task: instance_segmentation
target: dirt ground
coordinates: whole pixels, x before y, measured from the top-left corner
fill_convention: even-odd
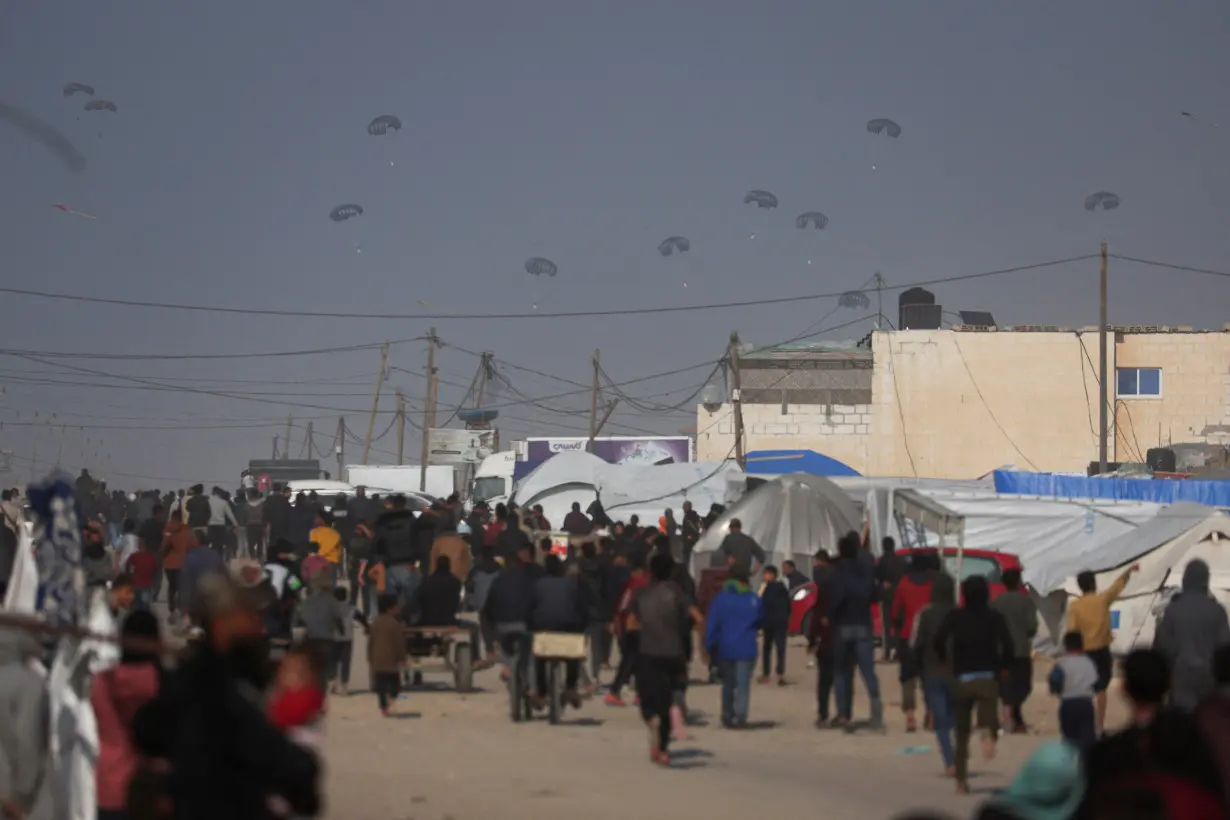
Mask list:
[[[892,818],[910,809],[927,808],[968,818],[979,802],[1006,784],[1032,750],[1057,734],[1056,703],[1045,692],[1046,661],[1035,665],[1035,693],[1025,707],[1038,735],[1004,737],[996,760],[971,762],[973,797],[957,797],[952,781],[944,778],[932,734],[905,734],[895,667],[882,664],[877,669],[885,695],[889,725],[887,735],[849,734],[815,729],[815,677],[801,644],[789,648],[788,687],[756,684],[751,699],[751,729],[727,731],[718,722],[719,688],[697,684],[689,691],[689,707],[701,724],[692,728],[690,740],[672,746],[674,764],[669,771],[648,763],[648,734],[635,707],[611,708],[595,697],[578,712],[566,712],[564,725],[552,727],[543,719],[513,725],[508,715],[506,695],[494,669],[476,675],[477,692],[463,696],[443,688],[452,684],[444,675],[427,676],[426,688],[405,693],[396,705],[397,717],[383,718],[367,691],[362,636],[357,634],[351,696],[331,698],[324,748],[328,767],[328,817],[338,820],[481,820],[525,817],[537,820],[627,820],[644,812],[694,812],[701,817],[747,817],[770,809],[778,818],[822,811],[826,820]],[[867,717],[867,700],[858,682],[855,719]],[[1113,689],[1110,726],[1122,722],[1124,712]]]

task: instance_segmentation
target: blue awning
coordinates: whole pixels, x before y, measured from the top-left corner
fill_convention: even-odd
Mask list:
[[[752,451],[746,455],[746,473],[753,475],[778,475],[798,472],[827,477],[861,476],[861,474],[846,464],[830,457],[811,450],[773,450],[771,451]]]
[[[1213,507],[1230,508],[1230,480],[1164,479],[1116,477],[1090,477],[996,470],[994,476],[996,493],[1066,498],[1091,498],[1142,501],[1170,504],[1182,501],[1193,502]]]

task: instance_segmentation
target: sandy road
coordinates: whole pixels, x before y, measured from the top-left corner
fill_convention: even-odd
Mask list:
[[[381,718],[372,695],[361,693],[331,700],[327,736],[329,817],[338,820],[533,818],[537,820],[618,820],[686,811],[707,817],[753,817],[771,810],[776,818],[819,812],[830,820],[889,818],[911,808],[929,807],[968,817],[979,799],[955,796],[952,782],[940,776],[940,763],[930,734],[905,734],[894,667],[878,667],[889,705],[889,734],[852,736],[814,729],[814,672],[804,669],[804,653],[796,646],[790,656],[798,686],[756,686],[752,696],[752,719],[773,726],[733,732],[717,726],[718,688],[698,685],[690,693],[690,707],[709,723],[692,729],[692,739],[674,747],[675,766],[665,771],[647,762],[648,735],[635,709],[608,708],[595,699],[556,728],[541,720],[515,726],[506,715],[506,700],[494,670],[479,674],[475,682],[488,691],[461,696],[449,691],[414,691],[398,702],[401,718]],[[1029,705],[1029,717],[1042,728],[1043,737],[1006,737],[994,762],[974,761],[971,785],[983,796],[1005,785],[1032,749],[1055,732],[1054,702],[1038,687]],[[356,647],[356,685],[367,678]],[[856,716],[867,714],[859,683]],[[932,746],[929,752],[907,753],[909,747]]]

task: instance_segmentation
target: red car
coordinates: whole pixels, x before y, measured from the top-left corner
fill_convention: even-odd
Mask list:
[[[989,583],[992,600],[1006,590],[1002,583],[1003,571],[1010,569],[1021,569],[1020,561],[1015,555],[989,550],[966,549],[963,553],[961,573],[961,580],[978,575],[984,576]],[[814,583],[807,583],[795,589],[791,597],[791,615],[789,629],[791,634],[809,635],[816,598],[816,587]],[[944,551],[945,565],[951,569],[955,569],[957,551],[956,547],[946,547]],[[931,553],[937,552],[932,548],[898,549],[897,554],[909,561],[912,555],[922,552]],[[880,607],[876,606],[872,610],[874,635],[882,635]]]

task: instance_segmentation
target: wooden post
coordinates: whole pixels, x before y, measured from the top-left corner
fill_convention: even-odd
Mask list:
[[[400,466],[404,464],[405,419],[405,399],[399,390],[397,396],[397,464]]]
[[[376,416],[378,411],[379,402],[387,368],[389,349],[389,343],[382,344],[380,369],[373,397],[373,403],[366,435],[362,461],[363,466],[368,464]]]
[[[592,358],[592,378],[589,435],[587,445],[587,452],[594,453],[595,440],[598,432],[598,410],[600,386],[600,350],[595,349]]]
[[[729,352],[732,382],[732,409],[735,441],[734,446],[736,460],[740,468],[745,468],[746,461],[744,452],[741,386],[739,367],[739,338],[737,332],[731,332]]]

